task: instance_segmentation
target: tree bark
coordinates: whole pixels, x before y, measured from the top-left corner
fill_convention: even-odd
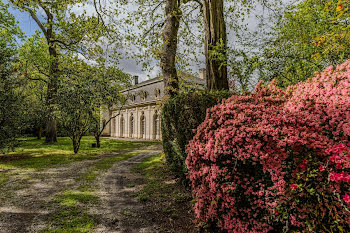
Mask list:
[[[216,60],[210,57],[213,46],[216,46],[222,42],[226,51],[227,43],[226,26],[224,15],[224,0],[203,0],[203,13],[204,17],[205,37],[205,49],[207,76],[207,87],[211,90],[229,90],[229,87],[227,73],[227,66],[221,61]],[[222,51],[224,56],[227,56],[225,51]]]
[[[97,148],[100,148],[101,147],[100,142],[100,135],[95,135],[96,145]]]
[[[49,78],[47,90],[47,103],[48,109],[46,125],[46,143],[52,143],[57,142],[57,126],[55,116],[55,106],[56,102],[55,100],[57,92],[58,72],[58,64],[57,51],[54,44],[53,44],[49,41],[48,40],[50,58],[52,59],[51,61],[49,74]]]
[[[164,81],[165,89],[164,91],[166,96],[173,96],[177,94],[179,88],[177,72],[176,67],[176,57],[178,42],[178,31],[180,26],[180,22],[182,15],[180,8],[180,0],[166,0],[166,4],[165,9],[166,17],[165,26],[163,32],[163,43],[161,59],[161,65]]]
[[[82,135],[74,135],[72,138],[73,146],[74,154],[77,154],[79,150],[80,146],[80,142],[81,142]]]
[[[40,140],[42,136],[42,134],[43,128],[40,126],[37,133],[37,139],[39,139]]]

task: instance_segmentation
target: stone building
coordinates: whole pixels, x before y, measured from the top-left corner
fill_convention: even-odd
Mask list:
[[[108,136],[118,138],[128,138],[148,140],[161,140],[161,132],[160,125],[161,127],[160,104],[164,95],[164,83],[162,78],[155,78],[139,83],[137,75],[135,76],[134,85],[122,92],[129,97],[126,104],[122,107],[116,106],[103,113],[104,119],[108,119],[112,116],[115,116],[106,127],[103,133],[103,136]],[[203,68],[200,72],[200,78],[191,78],[183,82],[193,84],[202,89],[205,85],[205,71]]]

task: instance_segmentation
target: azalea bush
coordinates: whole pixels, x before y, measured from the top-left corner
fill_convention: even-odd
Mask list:
[[[350,143],[341,143],[326,150],[326,154],[330,154],[323,159],[311,156],[305,156],[305,159],[295,167],[295,170],[291,172],[292,176],[288,183],[290,185],[287,189],[285,198],[280,201],[277,210],[276,220],[285,224],[285,230],[314,232],[350,232],[350,201],[349,196],[350,192],[350,158],[349,149]]]
[[[209,110],[205,120],[198,128],[196,134],[187,149],[188,156],[186,161],[195,199],[195,213],[202,224],[214,224],[229,232],[268,232],[272,230],[280,232],[285,231],[349,231],[349,215],[347,204],[349,188],[344,180],[348,171],[339,170],[340,165],[329,154],[334,145],[349,140],[350,104],[350,61],[335,68],[331,67],[307,82],[301,83],[286,90],[280,90],[272,83],[264,88],[260,83],[254,93],[248,96],[234,96]],[[342,169],[348,169],[346,162],[341,162]],[[341,177],[341,183],[337,182]]]

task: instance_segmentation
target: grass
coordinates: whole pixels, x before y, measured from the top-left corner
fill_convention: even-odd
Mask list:
[[[192,211],[192,195],[190,190],[185,188],[174,176],[166,164],[163,154],[158,154],[145,159],[138,165],[134,166],[133,170],[140,173],[145,176],[146,184],[137,194],[136,199],[143,203],[148,209],[152,209],[152,216],[156,216],[153,220],[157,226],[158,223],[164,231],[171,228],[176,232],[196,232],[195,225],[193,224],[194,216]]]
[[[138,142],[122,141],[111,139],[106,139],[102,138],[101,143],[101,148],[92,148],[91,145],[95,142],[93,137],[86,136],[82,140],[80,150],[78,154],[74,155],[72,144],[70,138],[65,137],[59,138],[57,143],[53,144],[45,144],[44,140],[40,140],[33,138],[25,138],[21,139],[21,146],[15,149],[16,151],[6,155],[0,155],[0,169],[6,169],[4,170],[20,168],[38,170],[59,165],[63,165],[68,163],[90,159],[94,159],[102,154],[112,152],[118,152],[124,150],[132,149],[156,144],[160,142]]]
[[[137,155],[145,151],[138,151],[136,152],[132,152],[120,154],[111,157],[107,157],[95,163],[93,167],[89,169],[78,177],[77,176],[76,181],[79,181],[81,184],[79,188],[79,190],[91,190],[93,181],[95,181],[97,177],[98,177],[100,173],[109,169],[116,163],[127,159]]]
[[[72,207],[67,207],[61,209],[53,215],[53,219],[49,227],[41,231],[43,233],[81,233],[92,232],[93,228],[95,227],[97,223],[96,216],[93,215],[86,212],[84,209]]]
[[[127,159],[142,153],[142,150],[137,152],[133,152],[120,154],[113,156],[104,158],[96,163],[87,171],[78,177],[75,181],[80,182],[79,191],[73,190],[67,190],[56,196],[54,204],[58,204],[57,210],[50,220],[50,227],[41,232],[53,233],[74,232],[80,233],[87,232],[92,232],[97,223],[96,217],[88,212],[88,207],[94,205],[100,204],[100,198],[91,192],[94,182],[101,172],[105,171],[112,167],[116,163]]]
[[[88,191],[78,191],[66,190],[66,191],[56,197],[56,201],[60,206],[67,207],[73,207],[78,205],[79,203],[84,204],[98,204],[100,200],[97,196],[92,193]]]
[[[147,185],[139,192],[136,198],[141,201],[150,201],[165,202],[170,200],[176,203],[182,203],[191,200],[191,196],[187,193],[183,193],[182,187],[177,184],[168,168],[165,163],[163,154],[158,154],[147,158],[139,164],[133,168],[133,170],[142,174],[145,175],[147,181]],[[175,213],[167,209],[166,214],[170,214],[170,216],[175,216]]]
[[[50,218],[50,223],[48,227],[41,231],[41,233],[83,233],[92,232],[97,223],[97,219],[95,215],[88,213],[87,206],[95,205],[100,202],[100,198],[92,193],[87,191],[83,192],[70,190],[66,190],[66,191],[56,196],[52,204],[57,206],[56,210]]]
[[[28,171],[40,171],[44,169],[68,164],[73,162],[87,160],[95,160],[92,166],[85,172],[74,180],[78,183],[77,190],[65,190],[53,197],[51,203],[55,211],[50,217],[46,228],[40,232],[57,233],[75,233],[92,232],[97,223],[97,217],[88,212],[91,206],[97,206],[100,202],[100,198],[93,193],[94,182],[99,175],[110,168],[116,163],[141,153],[143,151],[119,153],[108,155],[101,157],[102,154],[114,153],[152,145],[159,144],[159,142],[138,142],[122,141],[110,139],[101,139],[101,148],[92,148],[92,145],[95,141],[93,137],[83,137],[79,153],[74,155],[71,141],[68,137],[58,138],[58,143],[52,144],[45,144],[44,140],[40,140],[33,138],[25,138],[21,139],[21,146],[15,149],[17,151],[4,155],[0,155],[0,190],[8,190],[7,184],[11,176]],[[0,199],[6,196],[0,195]],[[28,179],[33,179],[29,176]]]

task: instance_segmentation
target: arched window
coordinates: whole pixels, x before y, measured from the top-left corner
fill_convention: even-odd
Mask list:
[[[125,123],[123,115],[121,116],[120,127],[120,137],[123,137],[124,135],[124,131]]]
[[[113,119],[111,124],[113,125],[112,128],[113,135],[114,137],[118,137],[117,133],[118,135],[117,128],[117,119],[115,118]]]
[[[153,133],[153,138],[155,139],[159,139],[160,133],[160,117],[157,113],[157,111],[154,116],[153,126],[154,124],[153,130],[154,128]]]
[[[141,136],[141,138],[146,138],[146,120],[144,115],[143,112],[140,120]]]
[[[131,114],[130,121],[130,133],[129,137],[133,137],[134,133],[134,118],[133,114]]]
[[[161,93],[160,89],[156,88],[158,89],[155,89],[155,97],[158,98],[160,97]]]

